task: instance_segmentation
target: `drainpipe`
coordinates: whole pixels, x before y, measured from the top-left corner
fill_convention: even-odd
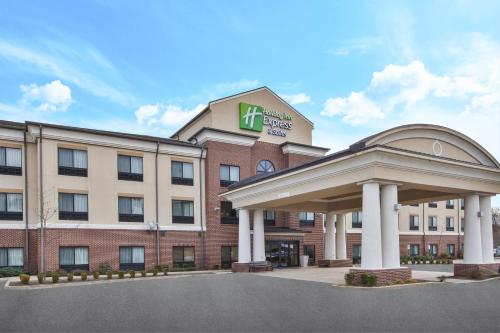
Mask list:
[[[454,252],[455,257],[458,257],[458,254],[460,250],[460,241],[461,223],[461,218],[460,214],[461,206],[460,199],[457,199],[457,222],[458,230],[457,243],[458,245],[457,250],[456,248]]]
[[[39,206],[40,228],[40,271],[43,272],[45,271],[45,260],[44,229],[44,220],[43,213],[44,215],[43,181],[43,147],[42,145],[43,141],[42,134],[43,128],[41,124],[39,126],[39,187]]]
[[[203,192],[202,171],[202,162],[205,145],[203,145],[205,144],[201,145],[201,151],[199,159],[199,180],[200,184],[199,189],[200,204],[199,202],[200,210],[200,222],[201,232],[202,252],[202,269],[206,269],[206,261],[205,236],[205,232],[203,229],[204,224],[203,217]]]
[[[29,252],[29,237],[28,202],[28,190],[27,167],[27,128],[26,126],[24,133],[24,171],[23,169],[24,175],[24,207],[25,229],[25,244],[24,248],[26,267],[26,271],[30,271]]]
[[[160,142],[158,140],[157,143],[155,158],[155,189],[156,211],[156,218],[155,216],[156,222],[156,246],[157,262],[157,266],[160,266],[160,238],[159,217],[159,208],[158,187],[158,158]]]
[[[427,203],[423,203],[422,210],[422,218],[423,236],[423,255],[426,255],[427,250],[426,243],[426,239],[425,222],[425,204]]]

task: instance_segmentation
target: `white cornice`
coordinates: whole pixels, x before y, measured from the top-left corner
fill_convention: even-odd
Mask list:
[[[225,143],[232,144],[247,146],[253,146],[257,139],[257,138],[250,137],[231,133],[223,132],[206,128],[199,132],[196,136],[197,144],[202,145],[208,141],[213,141]]]
[[[100,224],[78,223],[46,223],[46,229],[77,229],[110,230],[146,230],[156,231],[156,228],[151,229],[147,224],[139,224],[135,225],[131,224]],[[195,232],[202,231],[201,227],[198,225],[160,225],[160,231],[190,231]],[[11,224],[0,224],[0,229],[4,230],[7,229],[25,229],[25,225],[21,223],[15,224],[9,223]],[[40,229],[40,224],[30,224],[28,229]]]
[[[296,154],[317,157],[321,157],[325,155],[325,153],[329,150],[327,150],[321,148],[313,147],[309,147],[301,145],[290,143],[288,143],[282,146],[282,152],[285,154]]]

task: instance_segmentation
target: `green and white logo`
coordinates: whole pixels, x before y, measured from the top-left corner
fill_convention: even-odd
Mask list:
[[[240,103],[239,107],[240,109],[240,128],[254,131],[261,132],[263,128],[264,111],[263,107],[255,105],[244,103]]]

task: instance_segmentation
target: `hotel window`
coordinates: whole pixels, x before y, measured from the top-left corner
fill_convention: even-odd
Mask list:
[[[449,256],[454,257],[455,255],[455,244],[447,244],[447,252]]]
[[[88,256],[88,247],[59,247],[59,268],[68,271],[78,270],[82,270],[89,271]]]
[[[87,177],[87,151],[83,150],[68,149],[64,148],[58,148],[58,174],[61,175],[78,176]]]
[[[124,197],[120,196],[118,199],[118,204],[119,222],[144,222],[144,199],[137,197]]]
[[[437,257],[438,253],[438,244],[429,244],[429,254],[433,256],[433,257]]]
[[[362,249],[360,244],[356,244],[352,246],[352,256],[353,264],[359,264],[361,261],[361,251]]]
[[[429,208],[437,208],[437,202],[429,202],[428,205]]]
[[[0,267],[23,267],[23,248],[0,248]]]
[[[461,224],[460,228],[462,232],[464,232],[465,224],[465,220],[462,216],[460,219],[460,226]]]
[[[193,164],[187,162],[171,161],[171,180],[172,184],[182,185],[186,185],[193,186]]]
[[[22,166],[21,149],[17,148],[0,147],[0,174],[11,175],[22,175]]]
[[[239,166],[233,166],[222,164],[220,166],[220,186],[222,187],[226,187],[230,185],[239,181],[240,179],[240,170]]]
[[[88,198],[87,194],[60,193],[59,194],[59,220],[88,220]]]
[[[232,263],[238,261],[238,246],[222,246],[221,249],[221,268],[226,269],[227,269],[232,267]]]
[[[362,228],[362,211],[355,211],[357,212],[352,212],[352,228]]]
[[[143,182],[143,158],[134,156],[118,155],[118,179],[120,180],[139,181]]]
[[[19,193],[0,193],[0,220],[23,220],[23,195]]]
[[[308,260],[308,264],[310,265],[314,265],[315,263],[315,245],[304,245],[303,251],[304,249],[304,255],[305,255],[309,256]]]
[[[194,205],[193,201],[181,200],[172,200],[172,222],[175,223],[194,224]]]
[[[452,217],[446,217],[446,231],[454,231],[454,218]]]
[[[173,249],[173,267],[176,268],[194,268],[195,266],[195,256],[194,247],[192,246],[174,246]]]
[[[409,225],[409,229],[412,230],[419,230],[419,216],[417,215],[410,215]]]
[[[437,216],[429,216],[428,219],[428,230],[431,231],[437,231]]]
[[[239,220],[239,212],[236,210],[232,208],[232,202],[228,201],[221,201],[220,204],[220,212],[221,224],[238,224]]]
[[[446,203],[446,208],[449,209],[454,209],[454,200],[447,200]]]
[[[411,256],[416,256],[420,255],[420,248],[419,244],[410,244],[409,247],[409,252]]]
[[[274,226],[275,224],[275,211],[273,210],[266,210],[263,212],[264,216],[264,225],[267,226]]]
[[[314,226],[315,219],[315,215],[314,212],[301,212],[299,213],[299,217],[300,225],[303,226]]]
[[[274,166],[272,162],[268,160],[261,160],[260,162],[259,160],[256,170],[257,174],[260,174],[274,172],[275,170]]]
[[[144,261],[145,263],[144,256],[144,247],[140,246],[120,246],[119,250],[119,254],[120,270],[142,270],[145,268]]]

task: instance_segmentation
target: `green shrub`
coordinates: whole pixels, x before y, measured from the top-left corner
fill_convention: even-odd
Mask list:
[[[362,285],[365,285],[365,287],[368,283],[369,276],[368,273],[364,273],[361,275],[361,279]]]
[[[99,271],[95,271],[92,273],[93,275],[94,280],[98,280],[99,279],[99,275],[100,275]]]
[[[80,275],[82,281],[86,281],[87,279],[87,272],[81,272]]]
[[[135,278],[135,276],[136,272],[134,270],[130,270],[129,272],[130,278]]]
[[[53,283],[58,283],[59,281],[59,274],[58,272],[54,272],[51,274],[52,282]]]
[[[346,273],[344,277],[345,281],[347,285],[352,285],[354,278],[354,274],[352,273]]]
[[[19,275],[21,283],[26,285],[29,284],[30,276],[31,275],[27,274],[22,273]]]
[[[112,271],[107,271],[106,273],[107,279],[112,279],[113,273]]]
[[[124,277],[125,272],[124,274],[124,272],[120,270],[119,272],[118,270],[118,277],[119,279],[123,279]]]
[[[367,286],[375,286],[377,283],[377,276],[368,274],[369,273],[363,273],[361,276],[362,285]]]
[[[152,270],[153,276],[157,276],[158,274],[158,270],[159,269],[155,268]]]
[[[2,267],[4,268],[0,268],[0,278],[6,277],[21,276],[19,275],[23,273],[23,268],[17,267]]]
[[[110,264],[106,262],[104,263],[100,263],[98,267],[98,270],[100,274],[107,274],[107,272],[112,272],[112,268]]]
[[[71,272],[70,271],[67,275],[67,280],[68,282],[72,282],[74,277],[74,274]]]
[[[166,277],[167,276],[169,271],[168,267],[169,266],[163,268],[163,273]]]
[[[41,284],[44,282],[45,278],[45,274],[42,272],[41,272],[37,274],[38,283]]]
[[[451,259],[447,259],[447,264],[453,264],[453,259],[449,258]]]
[[[144,270],[141,271],[141,276],[144,277],[146,277],[146,271]]]

